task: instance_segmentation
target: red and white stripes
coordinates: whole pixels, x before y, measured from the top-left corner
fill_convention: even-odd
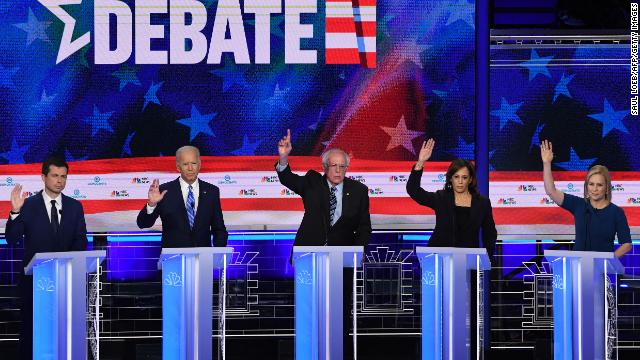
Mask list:
[[[326,59],[327,64],[360,64],[365,67],[373,69],[376,65],[376,0],[326,0],[326,33],[325,37]]]

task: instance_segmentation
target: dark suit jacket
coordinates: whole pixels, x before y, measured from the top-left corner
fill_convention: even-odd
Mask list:
[[[490,200],[478,194],[472,196],[470,213],[469,226],[463,234],[456,234],[455,198],[452,190],[439,190],[435,192],[428,192],[420,187],[422,171],[412,170],[406,185],[409,196],[418,203],[434,210],[436,217],[436,225],[429,242],[429,246],[446,247],[456,247],[458,242],[475,245],[472,247],[479,247],[480,228],[482,232],[482,240],[489,256],[493,255],[497,233],[492,213],[492,208]]]
[[[185,204],[178,179],[161,185],[159,191],[168,190],[163,199],[156,206],[152,214],[147,214],[146,206],[138,213],[137,224],[140,228],[148,228],[153,226],[159,216],[162,222],[162,247],[172,248],[181,247],[211,247],[211,236],[214,235],[214,246],[222,247],[227,245],[228,234],[224,222],[220,201],[220,195],[218,187],[199,179],[199,191],[198,206],[192,230],[189,226]]]
[[[342,214],[333,227],[329,225],[329,202],[330,192],[326,177],[313,170],[308,171],[303,177],[293,173],[288,165],[283,171],[277,172],[279,179],[282,184],[302,197],[305,212],[294,242],[294,246],[335,245],[367,245],[371,234],[371,224],[369,210],[368,188],[360,182],[345,178],[343,187],[342,202]]]
[[[20,241],[24,239],[24,250],[23,265],[27,265],[35,253],[46,252],[79,251],[85,251],[87,246],[86,227],[82,204],[78,201],[62,194],[62,212],[61,221],[57,236],[54,235],[44,202],[42,191],[26,199],[19,215],[14,220],[8,219],[6,226],[6,238],[8,243],[14,246]]]

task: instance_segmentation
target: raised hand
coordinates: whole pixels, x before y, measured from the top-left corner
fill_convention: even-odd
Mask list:
[[[16,185],[11,192],[10,198],[11,202],[11,211],[14,212],[20,212],[21,209],[24,204],[24,199],[25,201],[26,196],[22,194],[22,185],[18,184],[16,184]]]
[[[151,184],[149,189],[148,196],[148,205],[152,207],[156,206],[158,202],[160,202],[161,201],[168,190],[165,190],[161,192],[159,190],[159,179],[154,179]]]
[[[419,153],[418,158],[418,162],[421,163],[428,161],[432,154],[434,146],[435,146],[435,141],[431,138],[430,140],[424,141]]]
[[[287,129],[287,135],[281,138],[281,139],[278,143],[278,149],[279,155],[281,159],[286,159],[289,155],[292,150],[291,139],[290,129]]]
[[[544,164],[545,163],[551,163],[554,157],[552,148],[552,144],[549,140],[544,140],[540,145],[541,154],[541,158]]]

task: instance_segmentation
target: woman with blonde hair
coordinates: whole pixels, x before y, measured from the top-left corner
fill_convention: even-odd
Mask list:
[[[551,163],[553,159],[552,143],[546,140],[540,144],[543,167],[544,185],[546,193],[556,204],[572,213],[574,217],[575,227],[575,241],[573,251],[591,251],[614,252],[614,240],[617,234],[619,247],[615,252],[615,257],[620,257],[632,249],[629,225],[623,209],[611,202],[611,179],[608,169],[601,165],[594,165],[587,173],[584,184],[584,198],[564,193],[556,189],[551,169]]]

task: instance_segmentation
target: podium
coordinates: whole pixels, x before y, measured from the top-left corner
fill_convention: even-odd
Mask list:
[[[550,262],[552,266],[553,277],[552,281],[553,291],[554,341],[554,359],[605,359],[613,349],[613,345],[607,340],[616,336],[612,333],[608,310],[611,302],[607,297],[605,277],[611,274],[619,274],[624,273],[624,267],[612,252],[569,251],[553,250],[545,250],[544,255]]]
[[[98,346],[98,339],[99,293],[94,293],[93,298],[95,304],[90,305],[96,307],[89,312],[94,316],[87,318],[87,273],[97,272],[100,264],[106,256],[106,251],[84,251],[37,253],[25,268],[25,274],[33,276],[33,359],[87,359],[87,321],[92,321],[92,331],[95,338],[95,346]],[[92,347],[93,356],[97,354],[97,349]],[[99,292],[99,284],[94,290]]]
[[[295,305],[295,360],[316,360],[325,359],[338,360],[343,359],[343,267],[350,267],[357,268],[362,261],[363,246],[294,246],[293,250]],[[355,295],[353,304],[354,352],[358,351],[355,341],[357,329],[356,324]],[[356,283],[354,270],[353,293],[355,294]]]
[[[480,329],[482,309],[482,298],[479,291],[482,286],[480,275],[482,270],[489,270],[491,265],[485,248],[424,247],[416,247],[416,254],[421,264],[422,312],[422,359],[470,359],[470,346],[475,346],[479,353],[481,346],[480,340],[482,332]],[[478,317],[476,332],[476,344],[470,344],[470,329],[466,322],[470,315],[470,289],[471,281],[476,281],[478,290],[476,294],[476,305]],[[479,270],[476,279],[471,279],[470,270]]]
[[[162,290],[163,344],[162,349],[163,359],[181,360],[204,359],[212,359],[212,304],[213,268],[221,269],[220,319],[219,323],[220,333],[220,352],[223,360],[225,356],[226,265],[230,262],[233,249],[229,247],[198,247],[194,248],[162,248],[158,267],[162,269]]]

